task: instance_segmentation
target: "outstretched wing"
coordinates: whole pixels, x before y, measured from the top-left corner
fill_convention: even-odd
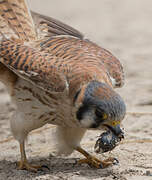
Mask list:
[[[38,50],[13,41],[7,40],[3,40],[0,45],[0,61],[4,64],[11,70],[19,76],[33,83],[46,91],[53,92],[61,92],[65,91],[68,87],[68,84],[65,76],[64,75],[57,66],[52,65],[59,60],[58,59],[58,58],[54,56],[52,56],[46,53],[40,52]]]

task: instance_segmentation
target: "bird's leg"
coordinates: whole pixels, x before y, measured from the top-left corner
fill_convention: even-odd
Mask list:
[[[77,147],[76,150],[82,154],[87,158],[83,159],[82,159],[77,162],[80,164],[87,163],[89,166],[97,168],[104,168],[109,166],[113,164],[115,160],[115,158],[109,158],[103,161],[102,161],[91,155],[83,149],[81,147]]]
[[[34,165],[30,165],[27,160],[25,150],[25,146],[24,142],[22,143],[20,143],[20,147],[21,159],[19,163],[18,164],[18,169],[22,170],[26,170],[34,172],[36,172],[40,169],[41,169],[42,166]]]

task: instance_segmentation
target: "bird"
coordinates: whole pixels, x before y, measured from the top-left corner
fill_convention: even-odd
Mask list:
[[[115,158],[110,158],[102,161],[92,155],[82,148],[80,143],[86,131],[90,129],[95,130],[99,130],[108,129],[114,133],[117,137],[122,137],[121,123],[125,116],[126,112],[126,106],[122,97],[113,88],[122,87],[124,83],[124,75],[123,68],[119,60],[108,51],[87,39],[78,31],[71,27],[57,20],[34,12],[30,12],[27,1],[23,0],[0,0],[0,81],[5,84],[15,106],[15,111],[10,121],[10,125],[13,136],[19,143],[21,159],[18,165],[18,169],[24,169],[36,172],[42,167],[38,165],[33,165],[28,162],[25,149],[25,141],[29,133],[33,130],[41,127],[46,124],[52,124],[56,125],[56,139],[58,146],[56,147],[59,153],[67,155],[71,154],[75,150],[82,154],[85,158],[78,161],[79,164],[86,163],[96,168],[104,168],[113,164]]]

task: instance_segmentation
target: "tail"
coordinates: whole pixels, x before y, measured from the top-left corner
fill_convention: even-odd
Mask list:
[[[27,4],[26,0],[0,0],[0,35],[2,38],[2,34],[8,39],[12,37],[15,38],[19,39],[23,41],[31,41],[36,40],[37,36],[33,21],[29,10]]]

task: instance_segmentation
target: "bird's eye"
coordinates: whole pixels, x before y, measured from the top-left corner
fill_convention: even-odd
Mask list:
[[[102,119],[107,119],[107,115],[103,110],[97,109],[95,111],[96,116]]]

